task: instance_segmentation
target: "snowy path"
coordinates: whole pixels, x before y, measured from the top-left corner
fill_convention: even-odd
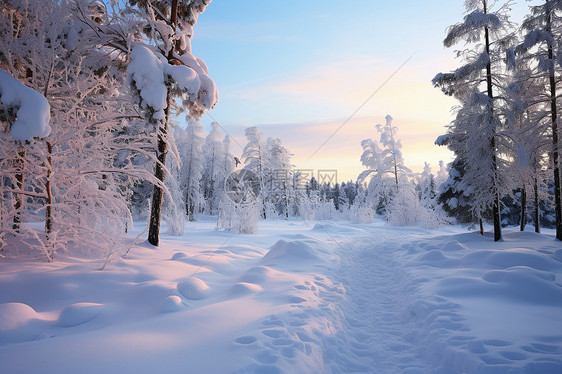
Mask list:
[[[366,372],[389,373],[403,372],[415,368],[429,368],[428,364],[420,354],[416,335],[417,329],[415,316],[411,316],[406,309],[409,296],[408,285],[410,281],[393,254],[396,244],[396,238],[381,230],[376,236],[377,243],[373,243],[374,238],[360,239],[347,243],[338,242],[342,260],[340,267],[332,276],[343,284],[346,290],[347,297],[340,307],[344,317],[342,330],[337,333],[336,339],[327,341],[325,345],[325,357],[334,373]]]
[[[365,231],[350,232],[339,227],[332,234],[330,225],[316,225],[315,234],[323,239],[314,243],[333,255],[325,265],[317,268],[318,272],[310,275],[311,279],[294,287],[301,291],[290,312],[272,315],[264,320],[262,334],[267,337],[243,336],[256,353],[253,357],[259,364],[249,366],[239,372],[258,374],[286,372],[313,373],[444,373],[451,372],[441,368],[443,354],[447,349],[432,330],[435,326],[422,323],[410,309],[416,290],[415,279],[408,274],[398,260],[397,252],[404,251],[400,244],[408,241],[408,236],[386,228]]]

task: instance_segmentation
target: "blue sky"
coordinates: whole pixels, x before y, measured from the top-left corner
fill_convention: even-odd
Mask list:
[[[383,122],[387,114],[394,116],[394,124],[399,127],[406,164],[414,170],[421,170],[425,161],[436,167],[439,160],[450,161],[452,156],[447,150],[433,145],[434,139],[445,131],[444,127],[451,119],[451,108],[456,102],[431,86],[430,80],[439,72],[451,70],[459,65],[453,50],[441,47],[447,26],[462,20],[464,14],[463,1],[396,1],[358,0],[351,2],[328,0],[284,1],[234,0],[213,0],[196,25],[192,53],[203,58],[209,67],[209,73],[218,85],[221,101],[202,121],[207,127],[213,117],[243,146],[243,128],[257,125],[268,136],[279,137],[294,155],[293,162],[299,168],[338,169],[340,179],[355,179],[362,169],[359,159],[362,152],[361,139],[377,136],[374,125]],[[311,158],[313,153],[410,56],[409,61],[342,129]],[[520,19],[529,5],[522,0],[514,9],[514,19]],[[239,154],[242,150],[235,146],[234,152]]]

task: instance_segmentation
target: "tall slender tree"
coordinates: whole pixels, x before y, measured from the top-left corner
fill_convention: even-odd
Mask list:
[[[464,181],[477,199],[472,207],[477,216],[481,217],[485,210],[491,206],[492,211],[495,241],[501,240],[500,195],[504,186],[501,171],[503,162],[500,158],[500,140],[498,134],[502,126],[501,97],[502,85],[505,68],[504,64],[506,47],[510,41],[509,32],[512,25],[508,19],[509,2],[500,6],[496,11],[492,11],[488,0],[469,0],[465,2],[467,13],[462,22],[451,26],[443,43],[445,47],[450,47],[460,42],[470,43],[469,47],[461,54],[465,60],[465,65],[450,73],[438,74],[433,80],[434,85],[441,88],[445,94],[454,96],[461,101],[461,108],[457,111],[457,116],[449,128],[450,137],[448,143],[449,148],[461,159],[465,169]]]
[[[531,7],[531,14],[523,21],[522,28],[526,33],[523,41],[515,50],[516,54],[523,55],[533,60],[535,69],[532,78],[548,81],[544,86],[544,91],[537,97],[546,107],[546,111],[550,124],[551,149],[549,153],[551,160],[554,184],[554,200],[556,219],[556,238],[562,241],[562,207],[560,165],[560,140],[559,117],[557,101],[558,89],[560,79],[562,51],[559,49],[562,42],[562,0],[545,0],[542,4]]]
[[[162,187],[165,175],[166,158],[171,138],[168,134],[173,107],[177,109],[176,100],[180,100],[183,107],[188,108],[191,119],[198,120],[206,110],[212,108],[219,98],[215,84],[207,75],[208,69],[203,60],[192,55],[191,50],[191,39],[193,35],[193,28],[200,14],[204,11],[210,0],[129,0],[130,7],[126,13],[135,14],[134,21],[143,25],[142,29],[152,44],[143,46],[138,44],[133,47],[130,55],[131,61],[127,67],[131,83],[138,92],[139,105],[145,110],[148,120],[157,127],[158,140],[155,176],[161,183],[154,186],[149,223],[148,241],[156,247],[159,243],[159,235],[162,200],[164,191]]]
[[[359,175],[358,179],[360,183],[368,182],[368,193],[367,197],[373,206],[377,213],[382,214],[393,196],[398,192],[401,183],[412,171],[405,166],[402,154],[402,145],[400,139],[398,139],[398,127],[392,125],[393,118],[387,114],[385,125],[375,125],[379,134],[379,141],[370,139],[366,139],[361,142],[364,151],[361,157],[361,162],[367,169]]]

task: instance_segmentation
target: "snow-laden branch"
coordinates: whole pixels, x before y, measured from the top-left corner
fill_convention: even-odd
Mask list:
[[[34,137],[43,138],[50,134],[51,128],[49,124],[50,120],[50,106],[44,96],[21,83],[7,72],[0,68],[0,110],[15,110],[16,119],[11,126],[11,134],[14,140],[23,141],[32,141]]]
[[[482,36],[482,28],[486,27],[492,30],[500,28],[502,24],[498,16],[494,14],[487,14],[477,10],[467,15],[466,15],[463,22],[455,25],[451,26],[443,43],[445,47],[450,47],[455,44],[460,40],[464,40],[469,43],[479,41]]]

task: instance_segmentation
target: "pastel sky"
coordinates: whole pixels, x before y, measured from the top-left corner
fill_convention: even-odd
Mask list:
[[[279,137],[294,155],[293,163],[298,169],[337,169],[339,180],[356,179],[363,168],[359,160],[362,153],[361,140],[378,137],[374,125],[384,122],[385,115],[390,114],[399,130],[406,166],[420,172],[426,160],[436,170],[439,160],[450,162],[453,156],[447,149],[433,145],[435,139],[446,131],[444,126],[452,120],[451,108],[457,103],[430,84],[436,73],[452,70],[461,63],[455,59],[454,49],[446,49],[441,45],[447,27],[462,20],[464,9],[462,0],[391,1],[357,0],[350,2],[331,0],[295,0],[275,1],[253,0],[213,0],[196,25],[192,52],[204,59],[219,89],[220,101],[203,121],[206,128],[214,118],[242,147],[245,143],[242,130],[249,126],[258,126],[266,137]],[[513,20],[519,21],[528,8],[528,2],[521,1],[513,9]],[[376,93],[330,141],[325,142],[375,91]],[[233,152],[239,156],[243,149],[234,142]],[[396,72],[394,76],[381,88],[384,82]]]

